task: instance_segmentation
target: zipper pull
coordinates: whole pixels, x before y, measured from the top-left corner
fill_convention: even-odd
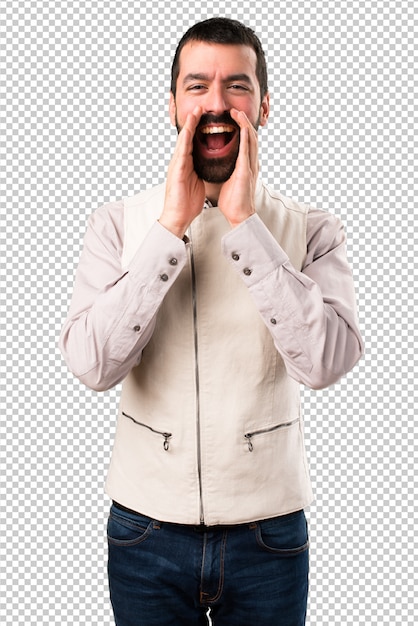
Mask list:
[[[170,434],[172,433],[162,433],[164,438],[164,441],[163,446],[165,451],[168,451],[169,449],[169,440],[172,435]]]
[[[251,452],[253,451],[252,434],[250,433],[246,434],[243,436],[247,439],[247,443],[249,452]]]

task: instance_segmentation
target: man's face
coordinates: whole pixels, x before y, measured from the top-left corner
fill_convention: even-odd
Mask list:
[[[232,107],[245,112],[255,129],[266,124],[269,112],[269,98],[267,93],[261,101],[259,84],[256,75],[256,53],[250,46],[238,45],[210,44],[205,42],[191,41],[186,44],[180,53],[180,70],[177,82],[176,99],[171,93],[170,102],[170,119],[180,132],[188,114],[198,105],[202,108],[203,113],[196,130],[193,145],[194,168],[199,177],[210,183],[223,183],[229,178],[234,170],[239,150],[240,131],[236,123],[231,117],[229,112]]]

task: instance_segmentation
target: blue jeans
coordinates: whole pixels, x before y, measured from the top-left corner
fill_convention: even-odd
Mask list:
[[[108,570],[111,601],[117,626],[208,626],[208,612],[214,626],[303,626],[305,622],[308,588],[308,537],[306,519],[303,511],[268,520],[227,527],[201,527],[163,523],[112,505],[108,522],[108,541],[109,553]]]

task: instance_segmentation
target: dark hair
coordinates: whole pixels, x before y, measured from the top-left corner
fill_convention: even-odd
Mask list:
[[[246,45],[251,47],[255,51],[257,59],[256,68],[256,74],[260,87],[261,98],[263,98],[268,91],[267,80],[267,71],[265,55],[261,43],[259,39],[253,30],[238,21],[227,18],[215,17],[198,23],[191,27],[182,37],[177,47],[173,61],[171,73],[171,90],[174,96],[176,95],[176,86],[177,80],[180,70],[180,53],[186,43],[190,41],[198,41],[217,44],[225,44]]]

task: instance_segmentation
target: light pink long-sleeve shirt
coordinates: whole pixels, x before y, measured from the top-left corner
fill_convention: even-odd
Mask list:
[[[269,328],[276,347],[283,359],[290,376],[309,387],[322,388],[334,383],[354,366],[363,353],[363,345],[358,326],[353,282],[345,251],[345,235],[341,222],[334,215],[315,209],[310,209],[307,218],[307,254],[301,271],[296,271],[285,253],[258,216],[254,215],[225,235],[220,243],[226,257],[231,259],[234,252],[239,251],[239,261],[233,261],[235,269],[240,270],[257,308]],[[124,232],[124,203],[119,201],[103,205],[89,219],[84,245],[76,276],[71,306],[60,337],[60,347],[69,368],[83,383],[96,390],[107,390],[123,380],[131,369],[140,362],[142,352],[152,334],[158,309],[166,294],[186,263],[188,243],[176,237],[156,221],[126,270],[121,267]],[[295,358],[303,344],[304,361]],[[250,274],[243,271],[251,267]]]

